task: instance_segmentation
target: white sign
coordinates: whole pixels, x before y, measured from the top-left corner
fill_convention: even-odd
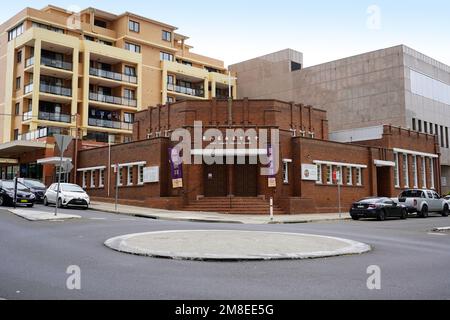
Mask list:
[[[302,164],[302,169],[301,167],[302,173],[302,180],[313,181],[317,181],[318,177],[317,165],[306,164]]]
[[[153,166],[155,167],[148,167],[144,168],[144,183],[154,183],[159,182],[159,167],[157,166]]]

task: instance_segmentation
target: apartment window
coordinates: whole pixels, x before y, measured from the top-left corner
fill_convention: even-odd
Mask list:
[[[188,61],[183,60],[180,62],[184,65],[191,66],[192,68],[193,64],[192,63]]]
[[[413,158],[413,166],[412,171],[413,169],[414,184],[414,188],[418,188],[418,181],[417,160],[417,156],[414,155]]]
[[[440,126],[440,138],[441,146],[443,149],[444,145],[444,130],[443,126]]]
[[[124,136],[123,141],[125,143],[133,142],[132,141],[132,136]]]
[[[16,129],[14,131],[14,141],[17,141],[19,137],[19,131],[20,130]]]
[[[95,42],[95,38],[91,36],[86,35],[85,34],[84,39],[90,41]]]
[[[167,102],[169,103],[173,103],[177,101],[176,100],[174,97],[170,96],[167,97]]]
[[[103,169],[102,168],[99,172],[99,187],[102,188],[104,187],[105,177],[105,170]]]
[[[16,103],[15,106],[15,114],[16,116],[20,114],[20,103]]]
[[[297,62],[291,61],[291,72],[298,71],[296,70],[301,70],[302,68],[302,64],[301,64]]]
[[[129,166],[128,168],[127,166],[127,185],[129,186],[133,185],[133,167]]]
[[[428,122],[426,121],[424,121],[424,133],[428,133]]]
[[[431,123],[429,123],[429,133],[432,134],[433,134],[433,124]]]
[[[24,30],[24,26],[22,22],[21,24],[16,27],[8,32],[8,41],[14,40],[16,38],[22,34],[23,34]]]
[[[357,186],[362,186],[363,182],[362,184],[362,169],[363,168],[359,167],[357,168],[356,169],[356,178]]]
[[[139,33],[140,31],[140,23],[130,20],[129,23],[129,30],[133,32]]]
[[[333,185],[332,174],[332,167],[331,165],[327,165],[327,184],[331,185],[332,183]]]
[[[44,29],[58,33],[64,34],[64,29],[59,28],[44,24],[35,22],[34,23],[33,21],[32,26],[35,27],[39,28]]]
[[[421,160],[422,166],[422,187],[425,188],[427,187],[427,183],[426,170],[426,158],[424,157],[423,156]]]
[[[99,41],[99,43],[104,45],[113,46],[113,43],[112,42],[100,39],[99,39],[98,43]]]
[[[352,177],[352,169],[351,167],[347,167],[346,170],[346,181],[347,185],[351,186],[353,184]]]
[[[125,66],[124,73],[129,76],[136,77],[136,68],[132,66]]]
[[[409,178],[408,161],[408,156],[407,154],[403,154],[402,159],[402,169],[404,186],[405,188],[409,188]]]
[[[436,135],[440,134],[438,132],[438,126],[436,123],[435,126],[434,134]]]
[[[321,184],[323,183],[322,178],[322,166],[321,164],[317,164],[317,178],[316,182],[317,184]]]
[[[16,90],[19,90],[21,87],[21,77],[17,77],[16,80]]]
[[[394,155],[394,160],[395,164],[394,171],[395,187],[398,188],[400,188],[400,184],[399,167],[399,156],[396,152]]]
[[[417,130],[416,123],[416,119],[414,118],[412,118],[412,130],[415,131]]]
[[[337,169],[339,170],[337,171],[339,175],[338,181],[336,182],[340,185],[343,185],[343,169],[340,165]]]
[[[95,188],[95,171],[91,171],[90,187],[93,188]]]
[[[94,25],[102,28],[107,28],[107,22],[99,19],[94,19]]]
[[[141,53],[141,46],[136,44],[129,43],[125,43],[125,49],[130,51],[133,52],[137,53]]]
[[[134,114],[130,113],[124,113],[124,122],[127,123],[134,123]]]
[[[283,161],[283,183],[285,184],[289,184],[289,162],[287,161]]]
[[[175,79],[173,75],[168,75],[167,79],[167,83],[172,85],[175,84]]]
[[[431,189],[435,189],[434,171],[434,162],[433,158],[430,158],[430,168],[431,184]]]
[[[21,63],[22,61],[22,50],[19,50],[17,53],[17,63]]]
[[[167,61],[173,61],[173,55],[169,53],[164,52],[160,52],[160,60],[162,61],[166,60]]]
[[[448,148],[449,148],[449,132],[448,127],[445,127],[445,147]]]
[[[139,165],[138,168],[138,183],[139,185],[143,185],[144,183],[144,167],[143,165]]]
[[[422,132],[422,121],[420,120],[418,120],[418,132]]]
[[[171,32],[163,30],[162,33],[162,40],[166,41],[171,42],[172,35]]]
[[[130,89],[124,89],[124,97],[125,99],[134,100],[135,98],[135,91]]]

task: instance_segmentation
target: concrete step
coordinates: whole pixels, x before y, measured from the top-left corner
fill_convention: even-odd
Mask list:
[[[244,197],[216,197],[212,198],[201,198],[195,201],[192,201],[182,209],[188,211],[213,212],[235,214],[269,214],[269,202],[262,197],[254,197],[250,198]],[[279,215],[286,213],[279,207],[275,205],[274,208],[274,214]]]

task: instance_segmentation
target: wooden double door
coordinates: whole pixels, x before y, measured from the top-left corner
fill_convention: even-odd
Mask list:
[[[221,165],[215,164],[213,165],[204,165],[204,193],[206,197],[224,197],[229,195],[229,176],[231,171],[232,177],[232,195],[240,197],[256,197],[258,193],[257,187],[258,181],[258,165],[252,165],[248,164],[238,165],[239,164],[231,165],[233,169],[229,170],[229,165]]]

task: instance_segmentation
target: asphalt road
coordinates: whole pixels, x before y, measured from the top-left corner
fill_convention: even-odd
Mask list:
[[[301,224],[277,225],[244,225],[197,223],[153,220],[82,210],[62,210],[66,212],[81,215],[83,219],[61,222],[29,222],[0,209],[0,299],[212,299],[217,300],[242,299],[450,299],[450,233],[439,234],[431,231],[434,227],[450,226],[450,218],[434,217],[427,219],[411,218],[405,221],[391,220],[383,222],[371,221],[347,221]],[[341,237],[364,242],[373,246],[372,252],[359,256],[349,256],[315,260],[258,262],[203,262],[179,261],[142,257],[119,253],[107,248],[103,244],[106,239],[116,236],[131,233],[166,230],[186,230],[190,229],[257,230],[308,233]],[[66,269],[73,264],[79,266],[81,271],[81,290],[68,290],[66,286]],[[368,278],[367,267],[377,265],[381,270],[381,290],[369,290],[366,283]],[[52,209],[38,206],[39,211]]]

